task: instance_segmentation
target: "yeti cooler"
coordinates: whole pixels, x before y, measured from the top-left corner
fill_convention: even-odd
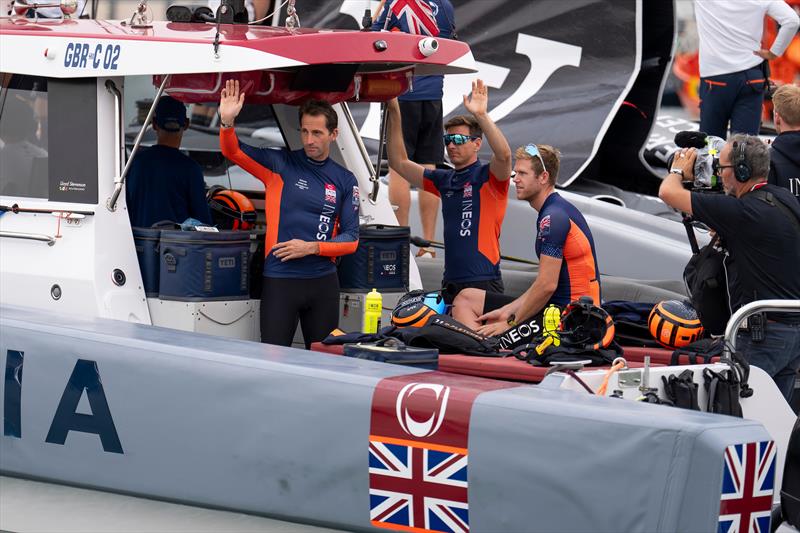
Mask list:
[[[154,297],[158,296],[159,290],[159,242],[161,230],[153,228],[143,228],[133,227],[132,229],[135,246],[145,292],[147,297]]]
[[[343,256],[338,268],[340,290],[352,292],[368,291],[374,288],[381,292],[407,292],[409,281],[410,228],[403,226],[391,226],[379,225],[361,225],[359,231],[359,244],[355,253]]]
[[[400,339],[388,338],[372,343],[345,344],[343,348],[343,356],[365,359],[393,364],[405,365],[432,370],[438,370],[438,349],[406,346]]]
[[[159,298],[168,300],[191,301],[249,299],[249,260],[250,234],[242,231],[223,231],[215,232],[162,230],[160,239]]]

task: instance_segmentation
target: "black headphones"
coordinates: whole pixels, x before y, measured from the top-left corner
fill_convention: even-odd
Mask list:
[[[734,175],[737,181],[744,183],[751,179],[751,168],[747,162],[745,152],[746,142],[734,142],[732,147],[733,156],[734,154],[733,165]]]

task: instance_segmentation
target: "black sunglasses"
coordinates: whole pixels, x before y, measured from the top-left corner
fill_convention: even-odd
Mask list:
[[[452,143],[456,145],[461,145],[465,144],[471,140],[477,139],[478,137],[470,135],[458,134],[444,134],[443,138],[445,146],[450,145],[448,144]]]

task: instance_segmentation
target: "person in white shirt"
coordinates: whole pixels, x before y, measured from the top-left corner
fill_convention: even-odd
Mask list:
[[[732,133],[758,134],[761,112],[765,90],[768,85],[767,72],[767,62],[783,54],[800,26],[800,19],[793,9],[783,0],[695,0],[694,5],[699,41],[700,85],[699,91],[701,116],[700,130],[726,139],[729,125]],[[780,29],[769,49],[761,48],[765,15],[771,17],[780,25]]]

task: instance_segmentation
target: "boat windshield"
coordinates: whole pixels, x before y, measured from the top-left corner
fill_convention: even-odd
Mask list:
[[[98,165],[86,162],[96,162],[98,133],[96,101],[97,81],[93,78],[67,80],[20,75],[0,74],[2,82],[0,97],[0,195],[31,198],[43,198],[51,201],[97,204],[97,187]]]
[[[4,75],[0,103],[0,195],[9,196],[48,198],[48,96],[46,79],[15,75]]]
[[[187,115],[190,119],[189,128],[184,132],[181,143],[181,149],[202,167],[207,187],[218,185],[234,190],[258,193],[253,197],[262,198],[264,189],[263,183],[222,156],[219,140],[219,119],[216,102],[187,104]],[[236,121],[236,131],[242,142],[253,146],[269,148],[285,148],[287,144],[274,113],[273,106],[268,104],[246,104]],[[125,78],[126,143],[129,152],[153,102],[156,91],[150,76],[130,76]],[[156,133],[149,127],[140,141],[143,148],[156,144]]]

